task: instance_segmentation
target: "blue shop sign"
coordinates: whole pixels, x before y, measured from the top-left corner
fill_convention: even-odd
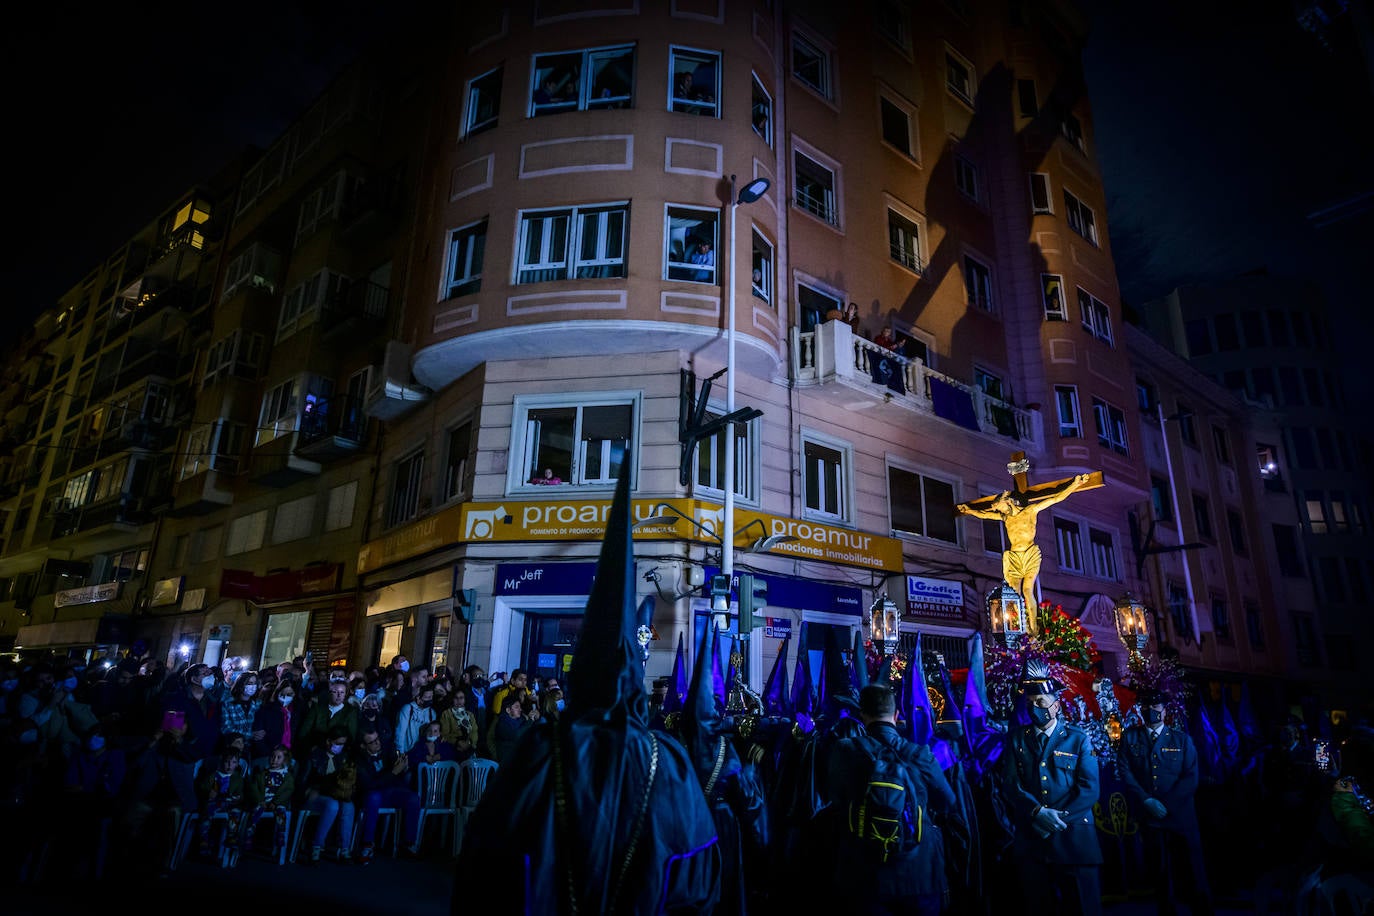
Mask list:
[[[863,614],[862,594],[860,589],[796,578],[754,572],[754,578],[767,582],[767,606],[827,612],[858,616]],[[705,570],[706,582],[721,571],[717,568],[707,566]],[[738,594],[738,569],[736,579],[732,584],[732,593]]]
[[[535,596],[574,595],[585,596],[590,594],[597,567],[595,562],[580,563],[502,564],[497,566],[493,594],[499,596]]]

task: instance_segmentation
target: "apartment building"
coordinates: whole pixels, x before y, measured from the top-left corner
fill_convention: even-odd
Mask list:
[[[1238,702],[1240,684],[1247,681],[1258,707],[1273,712],[1311,692],[1314,673],[1289,635],[1294,617],[1312,614],[1317,603],[1313,585],[1296,550],[1298,518],[1274,445],[1280,432],[1272,407],[1225,388],[1133,326],[1126,326],[1124,338],[1136,373],[1136,388],[1150,482],[1150,499],[1136,510],[1131,523],[1134,560],[1148,579],[1160,647],[1196,647],[1190,667],[1195,680],[1211,691],[1229,691]]]
[[[371,512],[374,534],[359,556],[364,661],[395,633],[419,655],[432,645],[433,619],[451,621],[452,654],[493,669],[560,673],[572,655],[614,479],[624,464],[632,470],[642,597],[652,598],[649,674],[667,674],[679,635],[696,646],[724,549],[767,586],[767,625],[749,640],[740,665],[757,685],[788,634],[818,653],[828,627],[846,647],[884,598],[902,610],[904,640],[917,630],[956,667],[1001,575],[1002,527],[958,516],[954,504],[1009,488],[1008,461],[1024,452],[1032,485],[1102,470],[1106,486],[1076,494],[1042,519],[1042,599],[1082,615],[1117,670],[1125,661],[1111,622],[1116,598],[1146,588],[1128,561],[1128,512],[1150,497],[1132,372],[1118,340],[1121,319],[1091,120],[1076,61],[1086,27],[1070,4],[867,3],[859,10],[820,3],[706,2],[647,8],[536,3],[464,11],[464,27],[449,32],[445,102],[423,185],[436,189],[418,230],[402,332],[382,409],[390,415]],[[731,454],[718,418],[742,409]],[[733,476],[735,526],[723,531],[725,489]],[[853,302],[857,321],[837,318]]]
[[[5,546],[0,561],[0,632],[18,648],[88,651],[98,646],[127,647],[137,639],[134,611],[164,599],[154,588],[149,568],[163,514],[170,505],[177,430],[191,414],[195,398],[192,377],[195,352],[208,331],[221,238],[237,177],[232,167],[204,185],[190,190],[119,248],[35,321],[30,338],[7,361],[6,453],[2,470]]]
[[[1283,578],[1307,580],[1315,590],[1314,602],[1293,601],[1278,622],[1280,639],[1294,647],[1297,674],[1339,696],[1368,691],[1359,675],[1360,596],[1371,574],[1374,538],[1369,526],[1368,436],[1353,416],[1344,373],[1352,368],[1338,356],[1324,299],[1314,284],[1258,273],[1181,288],[1143,307],[1145,326],[1152,336],[1220,386],[1271,408],[1274,432],[1257,444],[1266,493],[1277,494],[1291,505],[1293,517],[1276,523],[1266,539],[1274,542]]]

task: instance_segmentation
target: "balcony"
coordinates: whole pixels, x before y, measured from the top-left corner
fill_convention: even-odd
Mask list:
[[[133,448],[154,451],[159,451],[170,445],[175,438],[176,430],[157,419],[145,418],[132,415],[121,423],[113,424],[107,429],[101,450],[102,455]]]
[[[249,460],[249,479],[261,485],[278,488],[289,486],[300,481],[318,476],[322,469],[320,463],[300,457],[297,453],[301,434],[299,430],[293,430],[271,439],[263,440],[255,447]]]
[[[401,173],[397,172],[381,175],[376,175],[353,187],[345,200],[338,217],[339,233],[343,239],[355,245],[361,245],[386,233],[393,227],[401,211],[402,191]]]
[[[818,388],[818,394],[853,411],[881,407],[908,411],[983,434],[998,441],[1015,441],[1020,449],[1030,452],[1041,451],[1044,445],[1040,414],[986,395],[981,389],[928,368],[921,360],[905,358],[853,333],[846,323],[832,319],[808,333],[792,328],[793,377],[799,386]]]
[[[189,469],[190,473],[172,486],[172,502],[168,512],[175,517],[200,516],[233,504],[233,478],[238,462],[221,456],[214,456]]]
[[[359,399],[345,395],[317,401],[311,410],[303,415],[297,439],[296,455],[315,461],[324,462],[357,454],[366,440],[368,418]]]
[[[383,364],[372,371],[372,380],[367,392],[364,408],[368,416],[386,421],[398,418],[431,398],[434,394],[431,389],[414,381],[411,368],[411,351],[409,346],[402,341],[390,340],[385,347]]]
[[[390,289],[366,280],[355,280],[343,288],[330,300],[324,303],[320,319],[323,339],[329,339],[337,335],[365,335],[379,332],[384,323],[388,308]]]

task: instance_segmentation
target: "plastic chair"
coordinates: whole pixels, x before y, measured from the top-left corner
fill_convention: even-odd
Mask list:
[[[188,852],[194,833],[194,829],[199,820],[199,813],[195,811],[183,811],[182,811],[169,853],[167,863],[167,870],[172,871],[176,870],[184,860]],[[193,767],[193,782],[197,779],[204,761],[200,759],[195,761]]]
[[[426,825],[431,818],[448,818],[452,835],[457,836],[458,798],[458,788],[461,765],[458,761],[441,761],[434,763],[420,763],[418,773],[418,788],[421,799],[418,836],[423,841]]]
[[[500,767],[496,761],[484,758],[472,757],[460,764],[458,815],[455,820],[454,841],[454,855],[460,851],[462,835],[468,820],[480,801],[487,787],[491,774]]]
[[[396,857],[399,847],[401,820],[401,809],[394,807],[379,807],[378,812],[378,832],[381,842],[375,845],[387,845],[386,841],[389,834],[390,840],[389,844],[391,856]],[[362,823],[364,815],[363,804],[358,802],[353,838],[353,851],[356,857],[361,848],[362,842]]]

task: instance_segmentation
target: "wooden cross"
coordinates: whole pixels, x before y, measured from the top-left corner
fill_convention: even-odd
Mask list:
[[[1024,451],[1017,451],[1012,453],[1010,462],[1007,467],[1013,479],[1013,492],[1024,493],[1034,502],[1036,498],[1052,495],[1063,489],[1073,478],[1067,478],[1028,486],[1027,477],[1029,464]],[[988,510],[1001,493],[976,498],[962,504],[971,509]],[[1103,486],[1104,482],[1102,472],[1092,472],[1088,482],[1080,489],[1091,489]]]

